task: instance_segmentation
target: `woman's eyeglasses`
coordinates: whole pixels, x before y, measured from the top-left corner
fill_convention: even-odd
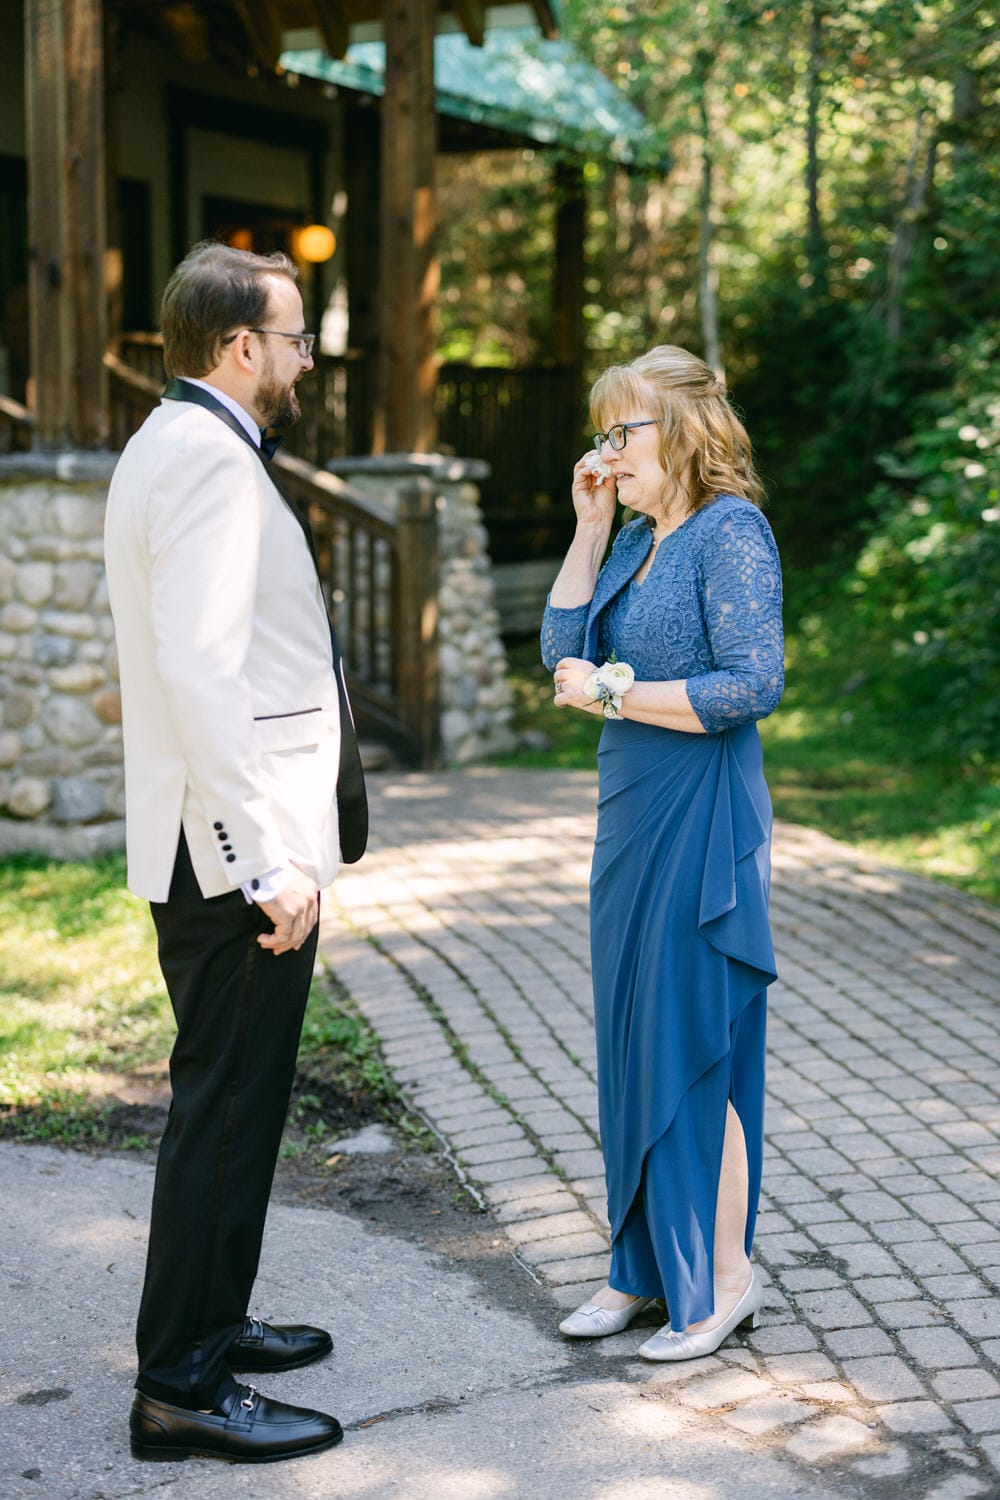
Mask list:
[[[606,441],[614,451],[621,451],[626,445],[627,435],[630,430],[647,425],[657,425],[656,419],[646,419],[639,421],[615,424],[606,432],[597,432],[592,436],[595,446],[599,452]]]

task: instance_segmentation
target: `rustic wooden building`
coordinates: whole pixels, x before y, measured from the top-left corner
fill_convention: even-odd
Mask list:
[[[604,79],[557,40],[556,0],[484,5],[481,0],[41,0],[0,0],[0,18],[10,43],[0,58],[0,392],[33,407],[35,447],[91,449],[119,443],[137,410],[103,360],[107,348],[154,379],[160,376],[154,333],[159,292],[173,263],[200,237],[219,236],[260,249],[288,248],[301,263],[309,318],[325,331],[307,419],[293,440],[301,456],[318,465],[347,454],[445,450],[492,463],[483,501],[504,555],[514,555],[535,490],[551,489],[579,432],[584,256],[583,158],[591,151],[628,161],[643,125]],[[528,370],[440,367],[435,356],[435,163],[441,155],[515,148],[523,144],[550,151],[556,211],[552,251],[552,335],[543,366]],[[544,428],[531,472],[518,473],[518,427],[541,420]]]
[[[627,162],[642,126],[605,81],[556,39],[556,0],[487,4],[474,0],[0,0],[0,326],[0,832],[13,846],[69,850],[58,829],[78,826],[114,843],[122,799],[116,665],[101,564],[100,521],[113,456],[159,398],[164,378],[156,328],[159,294],[171,268],[195,240],[212,235],[252,249],[286,249],[299,261],[308,319],[323,335],[316,372],[300,387],[304,413],[279,461],[288,487],[311,512],[327,594],[346,653],[353,700],[363,725],[416,763],[461,762],[509,745],[511,705],[479,503],[508,539],[546,545],[539,493],[564,495],[566,464],[579,439],[584,243],[583,159],[595,150]],[[550,358],[532,371],[440,365],[436,357],[435,167],[442,155],[527,147],[549,151],[558,204],[554,214]]]

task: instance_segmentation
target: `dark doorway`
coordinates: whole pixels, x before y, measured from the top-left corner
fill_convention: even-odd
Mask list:
[[[265,254],[281,251],[291,254],[292,232],[307,222],[305,211],[295,212],[288,209],[212,195],[202,199],[202,233],[205,238],[222,240],[239,248]]]
[[[26,164],[23,158],[0,154],[0,390],[21,402],[25,401],[30,365],[28,314],[27,205],[27,179]]]
[[[154,326],[151,283],[152,269],[151,192],[148,182],[122,177],[118,182],[118,209],[122,259],[122,328],[129,332],[149,330]]]

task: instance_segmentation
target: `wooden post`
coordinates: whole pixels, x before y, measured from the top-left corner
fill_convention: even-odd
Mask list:
[[[107,381],[103,365],[107,336],[105,276],[105,183],[102,0],[25,0],[26,105],[29,194],[29,263],[30,330],[37,419],[35,446],[45,449],[104,447],[108,436]]]
[[[566,374],[566,402],[564,431],[567,448],[564,461],[568,473],[577,457],[583,415],[581,404],[584,358],[584,304],[586,209],[585,190],[582,163],[558,160],[555,169],[556,214],[555,219],[555,261],[553,283],[553,341],[556,360]]]
[[[404,721],[413,734],[422,768],[438,765],[440,749],[440,717],[438,649],[438,603],[439,557],[436,512],[436,498],[433,485],[425,478],[402,485],[399,495],[397,650],[400,704]]]
[[[387,0],[384,17],[386,68],[382,121],[381,243],[381,325],[378,396],[373,447],[376,452],[429,452],[435,447],[435,308],[440,274],[435,252],[436,211],[433,181],[436,131],[433,68],[434,0]]]
[[[348,305],[348,340],[351,351],[358,355],[347,371],[348,453],[367,454],[371,451],[379,364],[380,306],[379,282],[380,266],[380,119],[372,105],[346,107],[347,136],[345,160],[347,211],[343,222]]]

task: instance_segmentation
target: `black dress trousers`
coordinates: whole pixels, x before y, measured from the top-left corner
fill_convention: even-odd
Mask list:
[[[269,1194],[293,1082],[298,1045],[319,936],[315,928],[302,949],[277,956],[257,944],[257,935],[273,930],[268,918],[238,890],[208,900],[201,895],[182,833],[167,902],[151,904],[160,962],[179,1030],[170,1060],[172,1101],[158,1156],[146,1273],[137,1326],[138,1388],[148,1395],[191,1408],[211,1408],[235,1386],[224,1353],[242,1327],[257,1270]]]

